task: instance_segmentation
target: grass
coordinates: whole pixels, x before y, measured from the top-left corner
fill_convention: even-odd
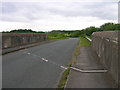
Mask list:
[[[87,46],[91,46],[91,42],[85,37],[80,37],[80,40],[76,48],[74,53],[74,57],[78,58],[76,57],[79,55],[80,47]],[[74,62],[73,64],[75,64]],[[74,60],[75,62],[75,59]]]
[[[80,37],[80,47],[87,46],[91,46],[91,42],[87,39],[84,37]]]
[[[75,65],[76,58],[79,52],[79,48],[78,50],[79,46],[79,42],[77,46],[77,47],[74,52],[73,55],[72,59],[68,66],[69,68],[63,72],[63,73],[60,80],[58,85],[58,89],[56,90],[64,89],[65,85],[67,81],[68,76],[70,72],[70,68],[74,63]]]
[[[68,76],[70,72],[70,68],[72,65],[72,61],[68,66],[69,68],[64,71],[62,75],[61,79],[58,85],[58,90],[60,89],[64,89]]]
[[[89,37],[91,39],[92,39],[92,35],[90,36],[86,36]]]
[[[63,73],[59,82],[58,86],[58,90],[63,89],[64,89],[68,76],[70,72],[70,67],[74,64],[76,63],[77,57],[79,55],[80,47],[87,46],[91,46],[91,42],[87,39],[84,37],[80,37],[80,40],[75,50],[73,55],[72,60],[68,66],[69,68],[63,72]]]
[[[64,88],[65,85],[69,74],[70,72],[70,68],[69,68],[63,72],[61,79],[58,85],[58,88]]]

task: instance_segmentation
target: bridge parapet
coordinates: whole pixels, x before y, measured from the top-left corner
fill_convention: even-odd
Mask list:
[[[118,66],[120,65],[119,57],[118,53],[119,54],[120,43],[119,34],[120,36],[120,31],[104,31],[102,32],[96,32],[92,34],[92,46],[93,48],[97,53],[100,59],[100,60],[108,70],[111,75],[113,79],[113,84],[116,83],[120,88],[120,82],[119,78],[120,74],[120,72],[119,74],[120,70]]]
[[[27,45],[28,44],[40,42],[48,39],[48,37],[46,33],[3,33],[2,36],[2,49],[14,47],[18,46]]]

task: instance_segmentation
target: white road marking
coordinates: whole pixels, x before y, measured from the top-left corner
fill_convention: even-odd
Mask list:
[[[108,71],[109,70],[103,70],[105,69],[101,70],[84,70],[73,67],[66,67],[56,63],[50,60],[48,60],[37,55],[29,53],[30,52],[23,52],[29,55],[31,55],[37,57],[38,57],[44,61],[47,62],[49,61],[49,63],[53,64],[60,67],[61,68],[65,69],[65,70],[69,68],[82,73],[104,73]]]
[[[42,60],[48,62],[48,60],[44,58],[42,58]]]
[[[63,66],[59,66],[62,68],[66,70],[67,69],[69,68]]]
[[[27,53],[29,55],[32,53]]]

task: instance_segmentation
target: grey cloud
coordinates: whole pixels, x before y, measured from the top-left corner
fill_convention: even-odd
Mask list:
[[[10,21],[23,22],[21,21],[25,22],[23,21],[28,21],[36,19],[43,18],[43,16],[39,16],[42,14],[41,11],[44,11],[42,4],[40,5],[35,4],[37,3],[29,3],[15,2],[8,2],[10,3],[6,2],[2,4],[2,20],[5,21]]]
[[[2,3],[2,13],[5,14],[3,13],[8,13],[9,14],[17,11],[19,9],[17,8],[16,8],[15,4],[10,2],[6,2],[8,3]]]
[[[84,16],[88,17],[86,16],[96,17],[101,19],[116,20],[117,18],[117,14],[116,12],[112,11],[108,8],[110,8],[114,10],[114,8],[116,8],[117,7],[111,7],[113,4],[118,4],[115,2],[68,2],[70,3],[62,2],[56,2],[42,3],[38,2],[37,4],[37,2],[33,3],[32,1],[32,3],[28,2],[27,3],[23,2],[25,3],[13,2],[9,3],[5,2],[7,3],[3,3],[3,20],[8,21],[6,20],[11,21],[29,21],[40,19],[44,19],[50,16],[47,14],[56,15],[60,15],[66,17],[73,17]],[[17,15],[17,17],[14,17],[12,16]],[[6,16],[7,14],[7,18]],[[24,20],[21,20],[22,19]]]
[[[116,9],[117,9],[117,3],[115,2],[84,2],[86,3],[82,2],[75,2],[71,3],[53,3],[51,4],[55,7],[50,8],[52,7],[45,8],[47,9],[44,9],[52,13],[60,15],[67,17],[73,17],[82,16],[86,16],[97,17],[101,19],[116,20],[117,18],[117,12],[113,11]],[[112,5],[114,5],[115,3],[116,7],[112,7]],[[60,7],[57,6],[61,6],[62,8],[61,10]],[[47,5],[49,6],[50,4],[48,3]]]
[[[117,7],[118,9],[117,4],[116,2],[103,2],[105,3],[101,2],[103,3],[95,3],[90,5],[86,5],[90,8],[88,9],[92,11],[90,13],[93,17],[97,17],[101,19],[115,20],[117,20]],[[113,7],[113,5],[114,5],[114,6]]]

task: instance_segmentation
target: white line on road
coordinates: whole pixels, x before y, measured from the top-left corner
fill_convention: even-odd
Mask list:
[[[66,70],[67,69],[69,68],[63,66],[59,66],[62,68]]]
[[[27,53],[29,55],[32,53]]]
[[[48,60],[44,58],[42,58],[42,60],[48,62]]]
[[[109,70],[103,70],[105,69],[102,70],[98,69],[94,70],[96,69],[86,70],[84,70],[73,67],[66,67],[57,63],[54,62],[50,60],[48,60],[39,56],[28,52],[23,52],[29,55],[31,55],[39,58],[46,62],[50,61],[48,62],[50,63],[60,67],[61,68],[65,70],[69,68],[76,71],[83,73],[105,73]]]

